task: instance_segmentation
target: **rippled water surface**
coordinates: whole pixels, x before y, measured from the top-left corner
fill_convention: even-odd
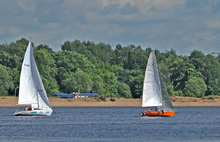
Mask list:
[[[15,108],[3,107],[0,110],[0,141],[50,141],[89,141],[93,142],[100,141],[150,141],[176,141],[220,141],[220,107],[176,107],[176,112],[174,117],[141,117],[138,115],[142,112],[142,107],[54,107],[53,110],[52,116],[48,117],[23,117],[14,116]]]

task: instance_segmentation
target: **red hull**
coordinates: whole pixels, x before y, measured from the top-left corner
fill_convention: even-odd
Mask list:
[[[159,116],[166,117],[170,117],[174,116],[175,112],[176,111],[164,111],[164,113],[160,112],[158,115],[158,112],[154,111],[156,112],[150,112],[146,113],[143,115],[142,116],[156,117]]]

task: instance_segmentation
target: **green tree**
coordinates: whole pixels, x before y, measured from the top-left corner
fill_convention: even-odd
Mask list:
[[[43,84],[48,96],[52,95],[53,93],[57,93],[59,88],[58,87],[57,81],[56,81],[55,77],[57,73],[57,70],[55,62],[53,58],[48,52],[46,49],[43,49],[39,50],[34,50],[34,54],[36,63],[40,74],[42,79]]]
[[[74,74],[69,75],[69,77],[62,81],[62,85],[65,86],[61,91],[65,92],[66,93],[71,93],[72,95],[72,92],[77,92],[80,88],[80,92],[83,93],[85,93],[87,89],[92,89],[92,85],[93,83],[90,78],[89,75],[84,72],[79,68],[75,71],[77,72]]]
[[[55,53],[52,48],[51,48],[47,45],[39,44],[41,45],[39,45],[35,48],[33,49],[36,50],[40,50],[44,49],[49,53],[47,54]]]
[[[62,83],[62,81],[66,79],[65,76],[66,78],[66,74],[68,74],[67,70],[63,67],[59,67],[56,75],[56,79],[59,86],[61,87]],[[61,89],[61,88],[60,87],[60,89]]]
[[[192,64],[193,64],[194,67],[193,68],[197,71],[199,71],[206,79],[205,75],[206,77],[206,69],[205,69],[207,65],[206,62],[206,56],[201,51],[195,50],[192,52],[191,53],[189,57],[190,60],[188,61]],[[205,82],[207,82],[207,81],[205,78]]]
[[[130,86],[131,91],[133,99],[134,98],[140,98],[142,96],[143,90],[143,86],[144,76],[142,75],[139,75],[131,77],[129,86]]]
[[[80,86],[82,85],[79,85],[74,77],[70,77],[72,78],[67,78],[65,81],[64,79],[62,83],[63,85],[64,86],[65,86],[62,91],[69,94],[72,94],[72,92],[78,92],[78,88],[82,87]]]
[[[15,55],[10,55],[10,54],[4,51],[0,51],[0,64],[1,64],[7,67],[12,68],[20,68],[18,67],[22,64],[20,62],[19,64],[19,59],[17,55],[13,54]]]
[[[170,77],[171,82],[173,82],[174,90],[183,90],[185,86],[185,82],[187,81],[185,76],[187,69],[191,66],[188,63],[188,59],[186,58],[184,59],[176,58],[174,62],[171,64],[170,68],[170,72],[172,73]]]
[[[57,67],[58,68],[62,67],[69,73],[74,72],[79,68],[83,71],[88,74],[94,74],[96,71],[96,67],[89,61],[88,60],[85,56],[80,54],[73,51],[60,51],[54,54],[53,55],[54,60],[55,58],[55,63]]]
[[[132,97],[131,93],[130,88],[127,84],[123,83],[119,83],[118,86],[118,94],[123,97],[126,98],[132,98]]]
[[[166,86],[167,91],[169,95],[170,96],[174,96],[175,94],[173,85],[170,85]]]
[[[120,44],[119,44],[117,45],[116,46],[116,47],[112,54],[111,55],[111,64],[113,65],[117,65],[121,67],[123,67],[123,64],[124,60],[122,52],[123,52],[122,49],[122,48]]]
[[[20,68],[24,57],[25,52],[27,48],[27,46],[29,42],[29,41],[24,38],[20,38],[22,39],[16,41],[15,43],[13,42],[5,48],[5,50],[8,54],[12,55],[16,55],[19,59],[20,64],[19,66]],[[32,47],[34,47],[34,45],[32,42]]]
[[[186,83],[184,90],[185,95],[191,97],[203,97],[205,94],[206,89],[207,91],[207,87],[203,79],[194,77],[193,77],[189,79]]]
[[[79,87],[81,92],[86,92],[87,89],[91,89],[92,87],[93,82],[91,80],[89,76],[89,75],[84,72],[79,68],[78,68],[74,76],[78,85],[77,86],[78,89]]]
[[[100,76],[103,78],[104,86],[105,91],[106,89],[106,95],[112,95],[119,96],[117,88],[118,84],[117,78],[116,77],[114,73],[104,70],[103,70]]]
[[[6,68],[8,68],[0,64],[0,73],[1,71],[0,78],[0,96],[10,95],[7,93],[11,90],[10,89],[14,88],[13,82],[11,76],[10,77]]]
[[[105,89],[103,87],[103,78],[102,80],[101,76],[97,75],[95,75],[92,80],[93,82],[92,90],[96,93],[100,94],[100,95],[106,93],[105,92]],[[101,90],[101,94],[100,93],[100,88]]]
[[[14,94],[15,93],[15,89],[14,91],[15,87],[19,86],[20,73],[21,72],[16,69],[17,68],[9,69],[11,68],[6,68],[10,77],[12,78],[13,85],[9,91],[9,94]]]
[[[188,68],[186,72],[186,77],[187,79],[185,80],[188,80],[194,77],[198,78],[202,78],[203,77],[201,73],[198,71],[198,73],[195,69],[191,68]]]
[[[206,65],[204,70],[205,70],[203,77],[207,85],[207,88],[206,95],[220,95],[220,93],[218,87],[219,85],[220,87],[220,81],[219,83],[220,77],[220,71],[219,73],[220,68],[220,64],[216,58],[210,54],[209,53],[206,57],[206,61],[205,59]]]

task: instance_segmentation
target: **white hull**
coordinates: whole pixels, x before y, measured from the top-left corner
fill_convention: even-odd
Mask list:
[[[52,109],[47,109],[49,110],[38,110],[24,111],[19,111],[14,113],[15,116],[51,116],[51,115],[53,111]]]

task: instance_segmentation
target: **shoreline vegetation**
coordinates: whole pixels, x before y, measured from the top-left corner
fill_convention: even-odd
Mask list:
[[[52,107],[141,107],[142,99],[140,98],[133,99],[119,98],[108,98],[104,99],[96,97],[86,98],[73,98],[69,99],[53,97],[49,97],[49,101]],[[185,107],[214,106],[212,107],[220,106],[220,97],[216,96],[210,97],[197,98],[193,97],[188,97],[172,96],[171,99],[172,103],[174,107]],[[4,96],[0,97],[0,107],[20,107],[17,105],[18,101],[18,97],[8,96]]]
[[[88,90],[108,96],[131,98],[140,98],[143,92],[143,83],[145,76],[146,69],[150,53],[154,50],[156,57],[157,65],[169,95],[174,96],[195,97],[200,98],[211,95],[220,96],[220,91],[218,86],[220,85],[220,56],[218,59],[211,54],[205,55],[202,51],[194,50],[188,56],[184,55],[177,55],[175,50],[171,49],[164,52],[148,47],[135,46],[133,44],[125,46],[118,44],[114,47],[103,42],[95,43],[92,41],[81,41],[76,39],[73,41],[66,41],[60,46],[62,50],[55,52],[52,47],[45,44],[36,45],[32,44],[35,59],[45,90],[47,94],[57,94],[62,93],[71,94],[74,92],[85,92]],[[23,59],[29,40],[22,38],[10,43],[0,44],[0,79],[0,87],[1,85],[0,94],[3,96],[19,95],[20,76]]]

